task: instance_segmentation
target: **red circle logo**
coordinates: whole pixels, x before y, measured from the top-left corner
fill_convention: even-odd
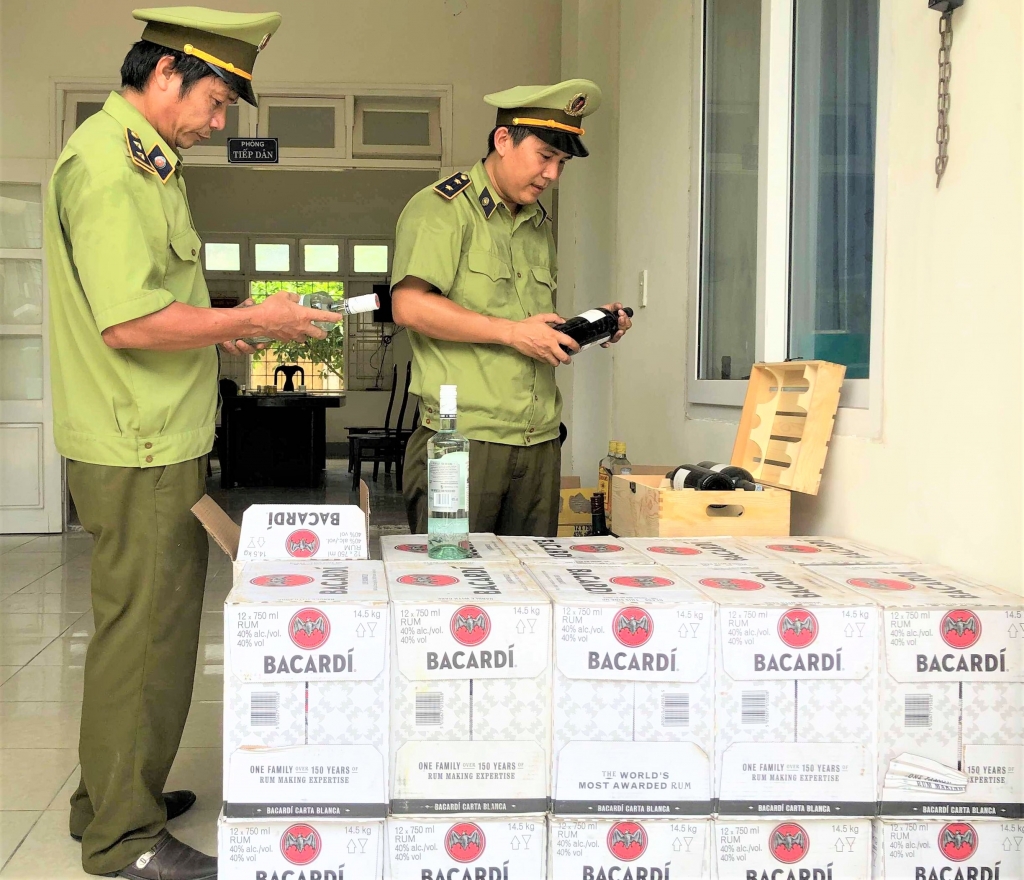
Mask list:
[[[288,632],[292,641],[296,646],[305,650],[314,650],[322,646],[328,639],[330,632],[330,623],[322,611],[314,608],[304,608],[294,614],[290,620]]]
[[[454,639],[461,644],[468,647],[473,647],[482,643],[489,636],[491,629],[491,623],[488,615],[480,606],[468,605],[460,608],[453,614],[450,623],[450,630]]]
[[[635,588],[651,588],[672,586],[676,583],[670,579],[658,576],[644,575],[638,576],[623,576],[610,578],[610,582],[619,586]]]
[[[802,860],[809,850],[809,836],[803,827],[796,823],[788,822],[776,826],[770,834],[770,851],[776,860],[786,864],[792,864]]]
[[[916,589],[912,583],[905,581],[893,579],[879,578],[852,578],[847,581],[848,585],[859,588],[886,591],[904,591]]]
[[[668,555],[683,556],[689,556],[700,555],[702,551],[695,548],[684,546],[651,546],[646,549],[650,552]]]
[[[981,633],[981,622],[979,618],[974,612],[964,609],[950,610],[943,618],[940,625],[940,633],[946,644],[955,649],[966,649],[971,647],[979,640]]]
[[[621,861],[634,861],[642,856],[646,850],[648,842],[648,837],[645,829],[638,823],[630,821],[621,821],[615,823],[609,831],[607,838],[607,845],[610,852],[615,858]]]
[[[486,845],[485,835],[479,825],[471,822],[461,822],[452,826],[448,831],[445,838],[445,848],[448,855],[456,862],[465,863],[474,861],[482,855]]]
[[[759,590],[764,588],[764,584],[753,580],[737,578],[704,578],[699,583],[704,586],[735,591],[752,591]]]
[[[938,842],[940,851],[948,859],[956,862],[965,861],[975,854],[978,846],[978,836],[976,830],[971,824],[963,822],[955,822],[944,825],[939,834]]]
[[[415,544],[398,544],[395,548],[397,551],[421,554],[426,554],[428,550],[427,543],[417,543]]]
[[[295,587],[309,584],[314,582],[314,578],[305,575],[293,574],[279,574],[275,575],[262,575],[251,579],[250,583],[254,585],[268,587]]]
[[[616,639],[624,646],[634,648],[644,645],[651,637],[653,633],[653,620],[649,612],[642,608],[631,606],[622,609],[615,614],[613,624],[613,633]]]
[[[578,544],[570,546],[572,550],[585,553],[613,553],[623,551],[624,547],[620,545],[610,544]]]
[[[309,529],[300,529],[291,533],[286,540],[286,550],[290,556],[301,559],[313,557],[319,549],[320,543],[318,536]]]
[[[821,552],[819,548],[804,544],[774,544],[767,545],[766,549],[777,552],[796,554],[811,554]]]
[[[312,863],[321,852],[322,842],[318,832],[308,824],[300,823],[289,827],[282,836],[280,844],[281,853],[287,861],[293,864],[302,866]]]
[[[794,608],[783,613],[778,622],[778,634],[781,640],[789,647],[796,649],[806,648],[815,641],[818,631],[818,623],[815,616],[811,612],[801,608]]]
[[[397,579],[398,583],[406,585],[437,587],[449,586],[459,583],[459,578],[446,575],[423,573],[425,574],[405,575],[401,576]]]

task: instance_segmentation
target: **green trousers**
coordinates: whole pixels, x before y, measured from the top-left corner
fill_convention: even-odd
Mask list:
[[[167,823],[162,791],[178,748],[191,703],[208,555],[207,535],[189,509],[204,494],[206,457],[167,466],[142,469],[68,462],[68,484],[83,526],[95,539],[91,563],[91,592],[96,631],[87,650],[80,739],[81,782],[71,800],[70,831],[82,837],[82,865],[87,873],[100,874],[121,870],[153,846]]]
[[[470,440],[469,511],[471,532],[491,532],[501,535],[555,536],[557,532],[561,458],[559,441],[555,439],[535,446],[516,446]],[[427,443],[435,432],[421,425],[410,437],[406,451],[403,479],[403,493],[411,532],[421,534],[427,532]]]

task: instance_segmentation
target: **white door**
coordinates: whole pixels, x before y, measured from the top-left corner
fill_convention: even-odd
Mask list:
[[[43,210],[46,182],[51,163],[45,160],[0,160],[0,533],[55,533],[63,530],[63,464],[54,444],[49,376],[48,304],[43,245]]]

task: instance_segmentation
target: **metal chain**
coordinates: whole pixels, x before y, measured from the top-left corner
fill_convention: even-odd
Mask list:
[[[938,123],[936,131],[936,141],[938,145],[938,153],[935,161],[936,187],[938,188],[948,162],[949,127],[948,118],[950,107],[950,95],[949,86],[951,75],[951,49],[953,37],[952,15],[954,10],[950,9],[941,14],[939,29],[940,35],[940,46],[938,54],[938,64],[939,72],[937,105],[938,115]]]

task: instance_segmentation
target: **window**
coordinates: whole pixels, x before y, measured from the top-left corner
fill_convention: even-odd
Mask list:
[[[208,273],[239,273],[243,272],[242,259],[242,244],[237,241],[208,241],[204,243],[203,254],[204,270]]]
[[[256,273],[287,273],[292,271],[294,246],[294,241],[258,241],[252,243],[253,255],[253,266]]]
[[[300,241],[300,248],[302,256],[302,273],[307,274],[338,274],[341,270],[341,261],[342,247],[340,243],[304,239]]]
[[[117,88],[116,84],[111,83],[110,88],[105,91],[95,87],[91,90],[73,91],[64,92],[62,144],[66,144],[72,133],[84,122],[90,117],[101,110],[111,90]]]
[[[745,384],[744,380],[755,360],[827,359],[848,366],[843,406],[868,407],[872,376],[872,335],[880,326],[871,316],[881,294],[880,273],[874,270],[875,174],[879,22],[879,0],[704,0],[700,236],[691,402],[741,404]]]
[[[389,270],[390,248],[387,243],[373,242],[352,243],[352,272],[360,274],[386,275]]]
[[[441,158],[440,100],[435,99],[359,98],[355,99],[355,122],[353,136],[353,155],[357,157],[370,157]]]
[[[347,152],[346,98],[297,98],[267,97],[260,101],[259,116],[259,131],[266,136],[278,138],[281,158],[343,158]]]

